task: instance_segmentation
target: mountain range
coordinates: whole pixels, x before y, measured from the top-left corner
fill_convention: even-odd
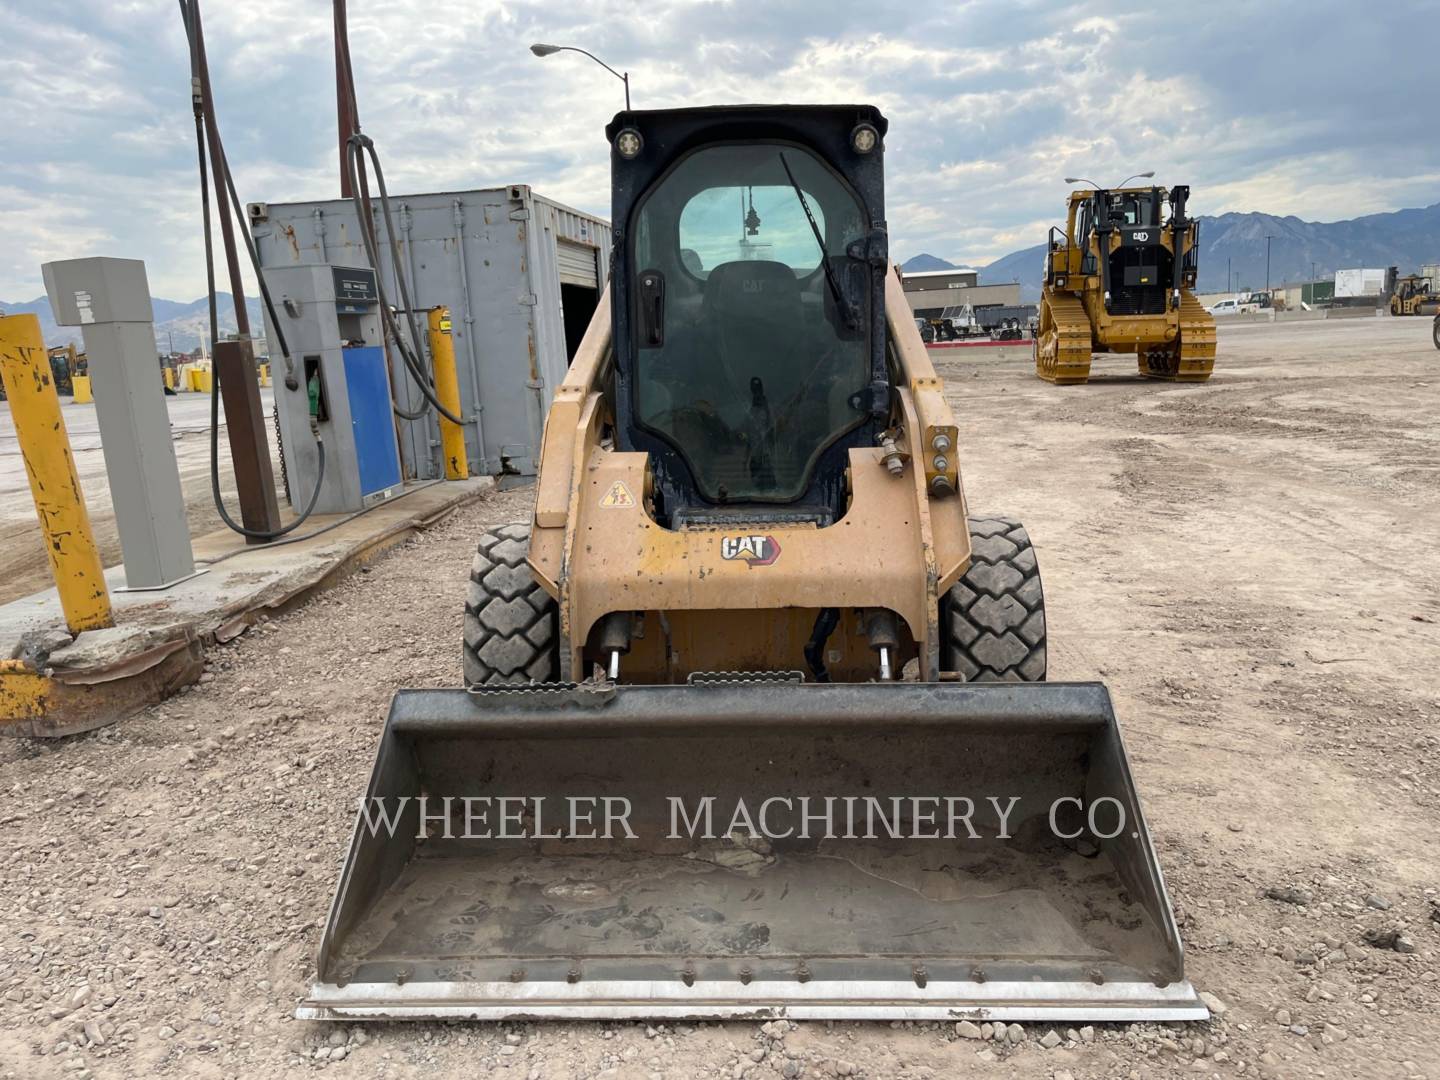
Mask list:
[[[1201,217],[1198,292],[1220,292],[1232,289],[1260,289],[1266,285],[1267,234],[1269,240],[1269,280],[1271,284],[1333,278],[1336,269],[1397,266],[1402,275],[1418,270],[1421,265],[1440,262],[1440,202],[1424,208],[1399,210],[1330,223],[1306,222],[1297,217],[1253,213],[1234,213]],[[1039,300],[1044,243],[1038,243],[1005,256],[979,269],[981,284],[1019,282],[1024,303]],[[925,253],[903,263],[901,269],[930,270],[950,268],[955,265]],[[1227,270],[1232,277],[1229,287],[1226,283]]]
[[[208,298],[202,297],[187,303],[152,297],[156,345],[159,352],[192,352],[199,347],[202,337],[209,338]],[[0,302],[0,312],[9,315],[30,313],[38,315],[44,341],[49,348],[73,342],[83,349],[81,327],[57,326],[47,297],[43,295],[27,302]],[[220,292],[217,296],[217,319],[221,335],[234,333],[237,329],[233,301],[230,293]],[[263,335],[263,322],[258,298],[248,298],[246,304],[253,334]]]
[[[1269,281],[1274,284],[1332,277],[1337,269],[1398,266],[1402,275],[1417,270],[1421,265],[1440,262],[1440,202],[1428,207],[1368,215],[1344,221],[1320,223],[1254,212],[1200,217],[1199,293],[1227,291],[1226,274],[1231,273],[1231,289],[1262,288],[1266,283],[1266,236],[1270,237]],[[208,299],[202,297],[185,303],[156,297],[152,300],[157,350],[190,352],[199,347],[203,335],[208,337]],[[1039,299],[1044,243],[1010,253],[978,269],[981,284],[1019,282],[1023,303]],[[37,313],[46,345],[82,344],[80,327],[57,327],[46,296],[25,302],[0,302],[0,314]],[[971,269],[924,252],[906,260],[901,268],[912,273],[945,269]],[[218,293],[219,323],[222,336],[236,331],[232,297],[227,293]],[[260,301],[250,297],[246,302],[253,333],[263,334]]]

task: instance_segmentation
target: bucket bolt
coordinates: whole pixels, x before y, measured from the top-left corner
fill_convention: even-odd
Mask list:
[[[879,677],[880,681],[890,681],[894,678],[893,661],[898,649],[898,622],[895,613],[885,609],[866,609],[863,618],[863,624],[870,648],[878,654],[880,672]]]
[[[907,455],[900,447],[898,439],[899,433],[895,428],[884,432],[879,438],[879,444],[882,451],[883,462],[891,475],[898,477],[904,474],[904,465]]]
[[[739,976],[739,981],[744,985],[749,985],[753,978],[753,973],[749,967],[745,966],[740,969]]]
[[[693,987],[696,976],[695,970],[693,962],[687,961],[682,974],[682,980],[687,987]]]
[[[917,987],[923,989],[927,986],[928,980],[928,974],[926,968],[923,964],[916,964],[912,970],[912,977]]]

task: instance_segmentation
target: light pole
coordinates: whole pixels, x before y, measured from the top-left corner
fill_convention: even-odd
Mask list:
[[[1100,191],[1102,186],[1092,181],[1083,178],[1073,177],[1066,177],[1063,181],[1067,184],[1085,183]],[[1154,171],[1148,171],[1135,174],[1127,178],[1115,187],[1122,187],[1132,179],[1143,178],[1149,179],[1154,177]]]
[[[531,52],[538,57],[545,57],[561,51],[572,51],[585,55],[621,80],[625,89],[625,106],[627,111],[631,110],[628,72],[622,73],[617,71],[588,51],[577,47],[538,43],[530,45]]]

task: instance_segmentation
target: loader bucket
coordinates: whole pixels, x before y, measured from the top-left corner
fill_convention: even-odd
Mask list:
[[[320,949],[316,980],[296,1015],[307,1019],[736,1018],[1183,1020],[1208,1016],[1184,975],[1182,949],[1106,689],[1099,684],[815,684],[718,681],[693,685],[402,691],[396,695]]]

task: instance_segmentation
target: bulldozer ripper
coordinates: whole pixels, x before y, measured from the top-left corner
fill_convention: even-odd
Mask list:
[[[1021,798],[988,796],[979,801],[963,796],[773,796],[760,800],[719,801],[714,795],[692,798],[668,796],[664,807],[647,808],[645,832],[655,836],[661,821],[668,820],[668,839],[710,840],[745,837],[757,840],[1011,839],[1011,824],[1031,815],[1017,813]],[[636,839],[631,800],[620,796],[425,796],[372,797],[358,799],[360,823],[371,835],[413,830],[417,838],[508,840]],[[1077,796],[1059,797],[1047,808],[1050,831],[1059,838],[1072,839],[1086,833],[1100,839],[1113,838],[1127,827],[1126,807],[1117,799],[1102,796],[1085,805]]]

